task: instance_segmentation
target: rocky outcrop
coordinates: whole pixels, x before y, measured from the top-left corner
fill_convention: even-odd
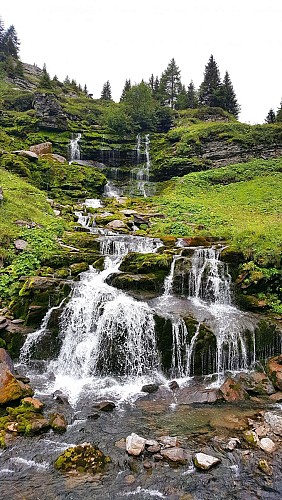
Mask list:
[[[52,143],[50,142],[45,142],[43,143],[42,143],[30,146],[30,151],[38,156],[41,156],[47,154],[51,154],[52,152]]]
[[[267,364],[267,371],[271,380],[273,384],[277,389],[282,391],[282,355],[280,355],[269,359],[269,360]]]
[[[201,145],[201,153],[200,157],[207,160],[211,160],[214,167],[219,167],[231,164],[246,162],[254,158],[270,159],[282,156],[282,146],[274,144],[268,146],[263,144],[261,144],[248,148],[237,142],[232,142],[224,140],[215,140],[206,142]]]
[[[15,375],[11,371],[5,361],[0,364],[0,405],[5,405],[11,402],[18,400],[27,396],[31,396],[33,393],[31,387],[16,379]]]
[[[64,112],[60,104],[55,95],[47,93],[36,93],[34,97],[33,106],[34,107],[36,116],[39,120],[39,127],[44,128],[55,130],[67,130],[67,117]]]

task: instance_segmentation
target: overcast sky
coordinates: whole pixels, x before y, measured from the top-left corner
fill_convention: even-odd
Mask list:
[[[229,73],[242,110],[239,120],[252,123],[262,123],[270,108],[278,109],[282,96],[282,66],[281,62],[282,46],[282,0],[65,0],[1,0],[0,13],[6,28],[13,23],[21,42],[21,58],[23,62],[34,63],[41,67],[45,63],[52,78],[56,74],[62,81],[67,75],[82,85],[86,83],[89,91],[99,99],[104,81],[110,80],[113,98],[118,101],[126,79],[130,78],[132,83],[139,83],[143,77],[146,81],[152,73],[160,76],[173,56],[181,71],[182,81],[187,86],[192,78],[197,88],[201,83],[205,66],[212,53],[223,77],[226,69]]]

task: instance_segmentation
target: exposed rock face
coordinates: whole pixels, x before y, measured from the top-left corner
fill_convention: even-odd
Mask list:
[[[9,354],[4,348],[0,348],[0,364],[4,363],[13,375],[15,373],[14,366],[13,362]],[[0,319],[1,321],[1,317]]]
[[[267,365],[267,370],[269,374],[270,378],[273,383],[274,387],[282,391],[282,355],[271,358],[268,362]]]
[[[266,394],[269,395],[273,394],[275,391],[273,385],[265,373],[259,372],[253,372],[249,374],[243,374],[239,376],[239,381],[243,383],[244,388],[248,393],[262,395]]]
[[[127,436],[126,441],[126,449],[127,453],[134,456],[138,456],[143,452],[145,448],[146,440],[143,438],[134,433],[130,434],[132,435]]]
[[[30,146],[30,151],[37,155],[37,156],[41,156],[47,154],[51,154],[52,152],[52,143],[50,142],[44,142],[46,143],[42,143],[35,145]]]
[[[268,425],[273,433],[279,436],[282,436],[282,416],[272,412],[266,412],[264,416],[264,419],[265,421]]]
[[[248,150],[239,143],[222,140],[214,140],[202,144],[201,149],[201,157],[205,159],[213,161],[213,166],[219,167],[231,164],[246,162],[254,158],[260,158],[265,159],[276,158],[282,155],[282,147],[278,145],[274,144],[267,146],[262,144],[254,146]]]
[[[67,118],[62,109],[60,104],[57,99],[55,95],[42,93],[36,93],[34,99],[33,105],[36,113],[36,117],[39,119],[41,127],[50,129],[59,130],[65,130],[67,127]]]
[[[196,453],[193,459],[195,466],[200,469],[204,470],[208,470],[212,467],[218,464],[221,460],[215,457],[202,453]]]

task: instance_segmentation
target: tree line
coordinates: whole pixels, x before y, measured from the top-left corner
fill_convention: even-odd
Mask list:
[[[7,75],[11,77],[19,76],[23,76],[23,69],[22,64],[19,58],[19,52],[20,44],[14,25],[9,26],[6,30],[2,20],[0,16],[0,62]]]

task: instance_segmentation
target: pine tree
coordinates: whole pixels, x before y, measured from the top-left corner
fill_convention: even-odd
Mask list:
[[[169,106],[174,110],[177,98],[179,93],[182,89],[180,77],[180,71],[173,57],[166,69],[161,76],[159,90],[160,97],[163,103]]]
[[[153,74],[152,74],[149,79],[149,85],[153,94],[154,91],[155,79]]]
[[[206,66],[205,65],[204,79],[200,86],[199,91],[199,101],[200,105],[207,106],[220,106],[221,100],[221,86],[220,75],[218,67],[212,55],[211,55],[209,60]]]
[[[129,78],[128,80],[126,79],[124,87],[120,98],[120,102],[124,101],[126,97],[127,92],[131,89],[131,81]]]
[[[88,91],[86,83],[84,86],[83,92],[87,95],[88,95]]]
[[[280,106],[277,111],[276,116],[276,122],[282,122],[282,101],[281,99]]]
[[[5,59],[4,52],[4,41],[5,29],[4,24],[1,17],[0,18],[0,62],[4,60]]]
[[[70,80],[68,74],[65,78],[63,83],[66,85],[70,85]]]
[[[265,119],[265,123],[270,124],[271,124],[275,123],[276,119],[276,115],[273,109],[271,108],[268,113]]]
[[[17,59],[20,45],[16,31],[13,25],[11,25],[4,34],[3,41],[3,47],[5,56],[11,56]]]
[[[192,79],[187,90],[187,108],[191,108],[194,109],[198,107],[199,103],[196,89]]]
[[[178,94],[177,97],[175,105],[175,107],[178,111],[179,110],[187,109],[188,105],[187,104],[187,92],[185,86],[186,85],[181,85],[181,89]]]
[[[38,86],[45,89],[51,89],[52,87],[52,83],[49,75],[46,68],[46,64],[44,62],[42,73],[39,81]]]
[[[103,86],[103,88],[101,94],[101,100],[107,101],[111,101],[112,99],[111,92],[111,88],[110,83],[108,80]]]
[[[153,96],[156,99],[160,98],[159,97],[159,92],[160,84],[158,76],[155,79],[154,83]]]
[[[237,119],[240,111],[240,107],[237,101],[236,95],[228,72],[226,71],[221,88],[220,95],[221,99],[220,100],[219,106],[223,108],[225,110],[232,114],[233,114]]]

